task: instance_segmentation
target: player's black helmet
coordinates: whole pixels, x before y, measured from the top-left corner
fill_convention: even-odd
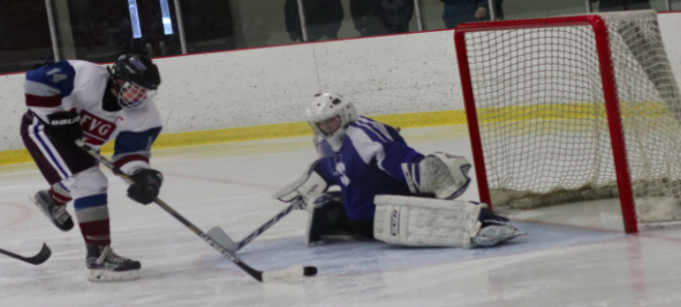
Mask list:
[[[114,77],[122,79],[122,80],[132,82],[147,89],[156,90],[161,82],[159,71],[157,67],[148,56],[129,53],[119,55],[112,68]]]
[[[125,53],[120,55],[114,63],[109,69],[115,85],[118,90],[118,101],[121,106],[125,108],[134,108],[140,106],[146,101],[150,100],[155,94],[161,82],[159,71],[157,67],[150,58],[144,55],[129,53]],[[120,85],[118,80],[124,81]]]

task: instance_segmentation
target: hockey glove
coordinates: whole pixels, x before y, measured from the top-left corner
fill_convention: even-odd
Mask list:
[[[54,141],[69,144],[82,137],[82,129],[80,123],[81,118],[78,113],[70,112],[58,112],[47,116],[48,121],[44,131],[49,138]]]
[[[127,193],[128,197],[137,202],[146,205],[154,201],[159,194],[163,179],[162,174],[158,171],[151,169],[142,169],[137,171],[130,176],[134,183],[128,188]]]
[[[316,170],[320,166],[320,162],[326,158],[322,158],[313,162],[299,179],[276,192],[272,197],[286,203],[294,201],[298,198],[302,198],[305,206],[301,206],[301,209],[315,201],[318,197],[322,196],[329,186],[329,185],[324,179]]]

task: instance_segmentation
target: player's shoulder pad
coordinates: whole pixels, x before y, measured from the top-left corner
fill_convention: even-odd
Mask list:
[[[61,61],[59,62],[53,63],[42,66],[34,70],[28,71],[26,74],[26,80],[37,83],[59,90],[62,97],[70,95],[74,88],[74,82],[76,74],[76,71],[72,65],[67,61]]]

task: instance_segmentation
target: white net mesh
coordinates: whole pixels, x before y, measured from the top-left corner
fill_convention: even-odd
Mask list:
[[[618,196],[616,176],[594,32],[591,25],[524,29],[493,30],[465,33],[468,59],[488,182],[493,204],[520,208]],[[601,14],[607,26],[616,83],[630,175],[636,205],[656,206],[659,202],[677,206],[681,197],[681,99],[660,36],[656,14],[651,11]],[[649,209],[639,208],[638,218],[645,221],[681,219],[670,214],[645,214]]]

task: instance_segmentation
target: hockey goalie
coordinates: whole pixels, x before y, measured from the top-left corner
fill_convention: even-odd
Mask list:
[[[507,218],[493,214],[485,205],[467,201],[452,200],[463,194],[470,182],[468,172],[471,166],[465,158],[438,152],[425,156],[407,145],[396,129],[363,116],[359,116],[352,103],[337,93],[320,93],[315,96],[306,112],[320,156],[298,180],[275,193],[274,197],[284,202],[301,200],[302,206],[309,214],[306,231],[306,242],[310,247],[318,242],[337,239],[358,238],[374,239],[393,244],[411,246],[439,246],[460,247],[493,246],[525,234],[507,223]],[[340,192],[328,192],[331,186],[340,186]]]

